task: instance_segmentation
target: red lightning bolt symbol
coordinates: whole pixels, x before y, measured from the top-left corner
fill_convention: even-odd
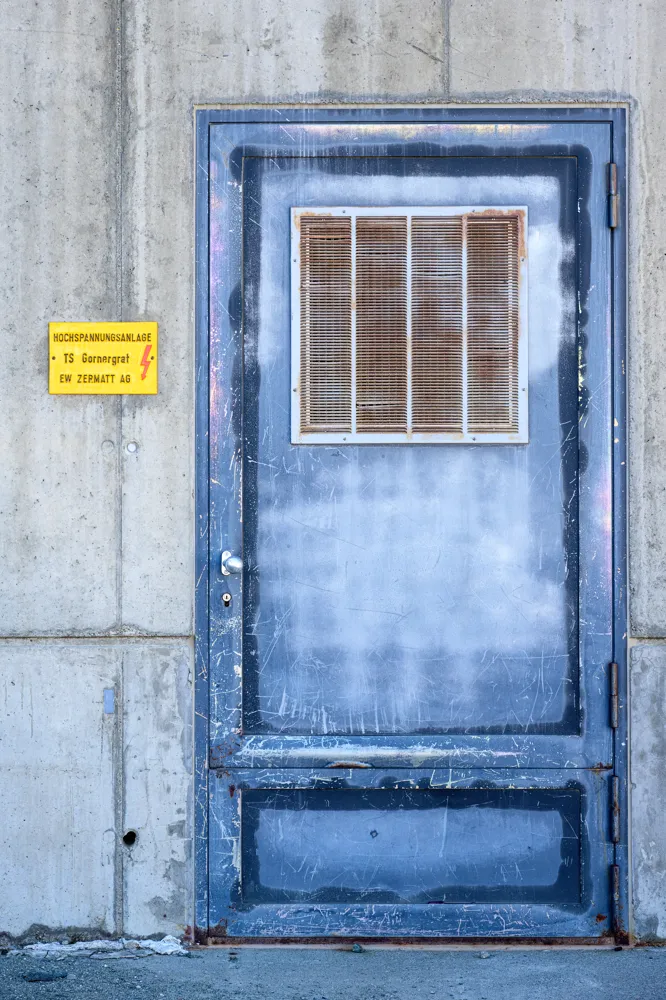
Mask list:
[[[143,369],[141,376],[142,381],[146,378],[149,367],[152,359],[151,360],[150,354],[152,349],[152,345],[148,344],[145,349],[141,360],[140,365]]]

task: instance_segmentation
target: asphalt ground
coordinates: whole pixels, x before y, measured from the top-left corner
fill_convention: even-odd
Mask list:
[[[550,949],[528,948],[441,950],[411,948],[344,950],[309,948],[235,948],[198,949],[185,956],[117,957],[102,953],[97,957],[38,958],[24,954],[0,957],[0,996],[1,1000],[57,999],[61,998],[107,1000],[219,1000],[404,1000],[505,1000],[653,1000],[666,1000],[666,949],[640,948],[619,951],[581,948]]]

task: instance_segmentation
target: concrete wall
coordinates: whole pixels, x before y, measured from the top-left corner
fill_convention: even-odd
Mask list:
[[[631,502],[633,671],[634,839],[637,932],[666,938],[666,826],[654,817],[666,755],[662,732],[666,638],[666,442],[666,383],[664,201],[660,191],[666,138],[664,113],[666,10],[658,0],[630,0],[619,6],[594,0],[399,0],[302,2],[178,0],[157,4],[142,0],[38,0],[33,5],[6,0],[0,12],[4,99],[0,104],[0,275],[3,363],[0,368],[0,504],[4,565],[0,580],[0,629],[5,699],[11,725],[2,735],[4,802],[10,804],[2,857],[12,876],[0,901],[0,930],[21,937],[33,924],[114,933],[176,933],[191,922],[191,708],[193,544],[193,107],[196,103],[283,102],[527,103],[627,101],[631,108]],[[156,397],[48,397],[46,327],[48,320],[145,319],[161,324],[160,394]],[[117,709],[110,719],[103,711],[103,688],[116,689]],[[120,839],[129,824],[140,833],[135,847],[127,850]]]
[[[0,641],[2,719],[0,745],[0,798],[3,815],[0,830],[1,935],[30,939],[38,936],[182,933],[192,904],[191,795],[192,726],[191,721],[191,642],[187,640],[12,639]],[[131,829],[139,834],[133,846],[125,847],[121,836]],[[113,692],[113,704],[104,704],[104,691]]]

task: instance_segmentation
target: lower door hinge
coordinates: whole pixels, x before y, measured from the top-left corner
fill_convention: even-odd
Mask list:
[[[608,224],[610,228],[617,228],[619,220],[619,198],[617,174],[617,165],[612,162],[608,164]]]
[[[611,930],[617,945],[631,945],[631,940],[626,923],[625,915],[623,911],[623,904],[621,888],[620,867],[615,864],[610,866],[609,872],[610,876]]]
[[[619,713],[619,700],[618,677],[618,664],[614,662],[610,664],[610,717],[609,722],[612,729],[618,729]]]
[[[612,902],[614,906],[618,906],[620,901],[620,873],[619,866],[614,864],[610,866],[611,890]]]

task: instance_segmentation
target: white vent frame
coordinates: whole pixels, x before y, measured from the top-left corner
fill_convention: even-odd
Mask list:
[[[390,206],[291,207],[291,443],[308,445],[369,444],[527,444],[529,440],[528,411],[528,206],[485,205],[481,206]],[[411,233],[411,218],[421,216],[433,218],[483,214],[519,216],[521,228],[520,237],[518,315],[518,431],[473,432],[467,431],[466,384],[466,364],[463,362],[463,431],[397,431],[359,431],[354,428],[356,417],[352,405],[352,431],[301,431],[301,301],[300,218],[304,216],[346,217],[352,219],[352,400],[355,400],[355,290],[356,254],[355,231],[357,217],[383,217],[394,216],[407,217],[407,229]],[[407,292],[407,339],[408,373],[411,369],[411,238],[408,237]],[[463,357],[466,358],[466,294],[463,309]],[[463,274],[466,273],[466,250],[463,250]],[[407,391],[411,398],[411,383]]]

